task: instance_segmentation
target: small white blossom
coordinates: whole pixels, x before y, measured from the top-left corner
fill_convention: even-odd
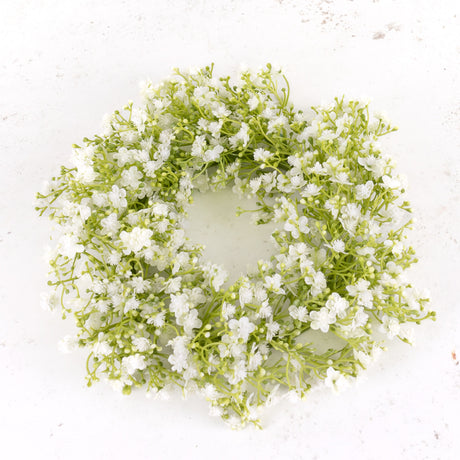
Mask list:
[[[80,253],[84,251],[84,245],[80,244],[77,236],[73,235],[63,235],[59,240],[58,248],[58,252],[65,257],[72,259],[76,256],[76,254]]]
[[[320,330],[324,333],[328,332],[330,324],[334,324],[335,318],[330,312],[328,308],[323,307],[318,311],[313,311],[310,313],[311,323],[311,328],[315,330]]]
[[[143,248],[147,247],[151,244],[150,240],[153,234],[152,230],[138,227],[134,227],[130,232],[122,231],[120,234],[120,238],[125,248],[123,253],[128,254],[132,252],[139,253]]]
[[[93,346],[93,350],[92,351],[96,354],[94,355],[102,356],[106,356],[112,353],[113,349],[107,341],[104,340],[96,342]]]
[[[189,338],[184,336],[178,336],[168,342],[168,345],[172,347],[173,353],[168,358],[168,360],[172,366],[172,370],[177,372],[181,372],[188,367],[188,359],[190,352],[188,348]]]
[[[355,196],[358,201],[364,200],[369,198],[372,192],[374,185],[373,181],[368,181],[364,184],[360,184],[355,187]]]
[[[213,401],[217,399],[219,397],[219,393],[213,384],[209,383],[208,383],[204,386],[203,391],[203,395],[204,395],[206,399]]]
[[[247,342],[250,334],[255,330],[255,326],[246,316],[242,316],[239,320],[231,319],[228,324],[231,331],[232,331],[236,338],[239,338],[243,340],[243,342]]]
[[[266,338],[268,342],[269,341],[272,340],[275,335],[277,335],[280,329],[280,325],[276,321],[272,321],[267,323],[266,324],[267,330],[267,334]]]
[[[285,293],[284,289],[281,288],[281,283],[282,279],[280,274],[276,274],[272,276],[266,276],[264,282],[265,280],[264,285],[267,289],[271,291],[279,294],[283,294]]]
[[[126,189],[120,189],[117,185],[113,185],[111,190],[108,194],[108,196],[113,206],[118,209],[122,209],[126,207],[127,207],[126,193]]]
[[[232,318],[236,311],[236,307],[234,305],[227,302],[225,302],[223,303],[221,312],[223,318],[228,321],[231,317]]]
[[[382,332],[386,333],[388,337],[388,338],[392,339],[396,337],[400,332],[401,330],[401,326],[397,318],[391,317],[384,315],[382,318],[382,324],[381,328]]]
[[[119,223],[117,214],[115,213],[111,213],[110,215],[105,218],[104,217],[101,221],[102,228],[103,226],[104,233],[109,234],[107,233],[116,234],[120,227],[120,223]]]
[[[331,388],[336,392],[340,392],[348,386],[348,381],[344,375],[338,371],[331,367],[327,368],[327,376],[325,380],[325,385],[330,388]]]
[[[242,286],[239,290],[239,300],[240,304],[242,307],[249,303],[251,303],[253,298],[253,292],[251,288],[250,287]]]
[[[344,318],[346,316],[347,310],[349,306],[349,302],[338,294],[334,292],[329,297],[325,305],[329,310],[331,314],[340,318]]]
[[[126,372],[130,375],[134,374],[138,370],[143,370],[147,367],[146,361],[144,356],[138,353],[122,358],[122,365]]]
[[[263,163],[270,159],[273,155],[272,153],[262,148],[259,148],[254,151],[254,157],[255,161],[258,161]]]
[[[292,306],[290,307],[289,308],[289,313],[291,317],[302,322],[308,322],[310,317],[308,313],[308,309],[304,306],[296,307],[297,306]]]
[[[133,310],[137,310],[139,307],[140,303],[135,297],[128,299],[125,304],[124,311],[125,313]]]
[[[339,253],[343,253],[345,250],[345,243],[343,242],[344,241],[339,239],[337,240],[332,240],[329,246],[334,252]]]

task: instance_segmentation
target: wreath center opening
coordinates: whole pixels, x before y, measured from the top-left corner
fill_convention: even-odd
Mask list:
[[[197,191],[193,194],[194,203],[187,209],[188,215],[184,225],[188,236],[192,242],[204,246],[203,255],[205,260],[223,266],[229,276],[225,286],[229,285],[236,281],[239,277],[257,269],[257,261],[261,259],[268,260],[276,253],[276,249],[271,239],[271,234],[277,227],[271,223],[256,225],[256,217],[252,211],[256,209],[256,198],[250,198],[240,197],[231,191],[231,187],[222,190],[201,192]]]

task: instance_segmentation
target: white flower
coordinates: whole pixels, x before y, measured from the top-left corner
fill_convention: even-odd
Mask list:
[[[228,276],[227,272],[221,266],[213,264],[207,264],[204,268],[204,272],[205,272],[210,281],[210,285],[212,286],[215,291],[218,291],[225,282]]]
[[[138,353],[122,358],[122,366],[129,375],[133,375],[137,370],[143,370],[146,368],[147,364],[144,356]]]
[[[262,184],[262,178],[261,176],[257,176],[259,177],[252,178],[249,183],[250,188],[252,193],[254,194],[258,193],[257,192],[260,188]]]
[[[281,285],[282,279],[280,274],[275,274],[272,276],[266,276],[264,281],[264,285],[267,289],[271,291],[279,294],[283,294],[285,293],[284,289],[281,288]]]
[[[297,307],[293,305],[289,307],[289,313],[291,317],[302,322],[306,322],[310,320],[309,319],[308,309],[304,306]]]
[[[124,147],[120,147],[118,151],[113,154],[114,159],[116,159],[119,167],[123,167],[126,164],[131,161],[132,157],[131,151],[127,149]]]
[[[134,297],[133,297],[129,299],[128,299],[125,304],[124,311],[125,313],[129,311],[136,310],[138,309],[140,304],[138,300]]]
[[[108,197],[106,193],[98,192],[97,191],[93,193],[91,197],[93,204],[98,207],[102,207],[106,205],[107,203]]]
[[[255,161],[258,161],[263,163],[270,159],[273,155],[272,153],[262,148],[259,148],[254,151],[254,157]]]
[[[103,340],[104,341],[98,341],[93,344],[93,349],[92,351],[97,355],[102,356],[106,356],[112,353],[113,349],[107,341]]]
[[[400,241],[396,241],[398,242],[395,242],[392,248],[392,252],[395,256],[400,257],[402,253],[405,249],[404,244]]]
[[[113,185],[111,190],[112,191],[108,193],[108,196],[114,207],[118,209],[122,209],[126,207],[127,205],[126,194],[126,190],[124,189],[120,189],[117,185]]]
[[[249,371],[253,371],[259,368],[263,361],[263,358],[261,353],[257,351],[256,353],[252,354],[249,356],[248,365],[248,369]]]
[[[280,329],[280,324],[275,321],[271,321],[266,323],[267,330],[267,334],[266,338],[268,342],[269,341],[272,340],[275,335],[277,335]]]
[[[148,114],[143,109],[139,108],[133,108],[131,116],[131,120],[138,130],[138,131],[143,132],[145,129],[145,122],[146,122],[148,118]]]
[[[299,231],[302,234],[308,234],[310,231],[308,218],[305,216],[301,216],[299,219],[298,223]]]
[[[330,141],[334,140],[337,136],[337,132],[336,134],[334,131],[326,129],[321,134],[319,138],[318,136],[318,140],[322,142]]]
[[[214,385],[210,383],[206,383],[203,389],[203,395],[204,395],[206,399],[213,401],[219,398],[219,393]]]
[[[246,147],[249,141],[249,127],[246,123],[242,122],[240,129],[237,134],[229,138],[230,145],[234,148],[240,143],[241,143],[243,147]]]
[[[164,217],[168,215],[169,209],[168,205],[165,203],[156,202],[151,206],[151,210],[154,215],[156,216],[160,216]]]
[[[167,344],[173,348],[173,353],[168,358],[168,360],[172,366],[172,370],[176,372],[181,372],[188,367],[188,359],[190,352],[188,348],[190,338],[182,336],[178,336],[169,341]]]
[[[101,225],[103,228],[104,233],[108,234],[109,233],[116,234],[120,227],[120,223],[119,223],[117,214],[115,213],[111,213],[110,215],[105,218],[101,219]]]
[[[221,145],[217,145],[210,149],[206,150],[203,155],[203,159],[205,162],[209,162],[216,161],[219,159],[220,155],[224,150],[223,146]]]
[[[165,292],[169,294],[174,293],[180,290],[182,279],[182,277],[178,276],[180,277],[176,277],[172,278],[165,283],[166,289],[165,287]]]
[[[73,235],[64,235],[59,239],[58,248],[58,252],[65,257],[68,257],[69,259],[73,259],[77,253],[83,252],[86,248],[81,244],[80,244],[77,236]]]
[[[187,313],[185,314],[183,319],[181,320],[179,324],[183,325],[185,334],[188,336],[192,336],[193,332],[193,328],[194,329],[201,327],[202,323],[202,322],[198,317],[198,312],[196,309],[192,309]]]
[[[151,160],[153,161],[148,161],[144,163],[143,167],[145,173],[147,177],[155,177],[155,174],[157,170],[159,170],[163,163],[163,161],[159,160]]]
[[[271,306],[269,305],[268,300],[264,300],[260,308],[258,313],[259,317],[264,318],[268,318],[272,315],[273,311]]]
[[[402,186],[401,181],[396,178],[386,175],[385,174],[382,178],[383,186],[386,188],[399,190]]]
[[[374,155],[371,155],[367,157],[358,157],[358,163],[363,166],[368,170],[372,172],[375,179],[379,178],[383,175],[386,163],[384,159],[375,157]]]
[[[151,243],[151,238],[153,234],[152,230],[138,227],[134,227],[130,232],[122,231],[120,234],[120,238],[125,248],[127,248],[122,251],[126,254],[130,254],[131,252],[138,253],[145,247],[149,247]]]
[[[331,314],[340,318],[344,318],[346,316],[348,307],[349,307],[349,302],[338,294],[334,292],[329,297],[325,305],[329,310]]]
[[[231,113],[231,111],[227,109],[225,105],[217,102],[212,104],[212,114],[217,118],[223,118],[228,117]]]
[[[352,331],[365,326],[367,324],[369,317],[369,315],[365,313],[363,307],[359,307],[352,321],[351,328]]]
[[[242,316],[239,320],[231,319],[228,324],[229,328],[237,339],[241,339],[245,342],[247,342],[250,334],[255,330],[255,326],[246,316]]]
[[[121,259],[122,254],[118,253],[120,252],[112,251],[108,256],[107,260],[109,264],[114,265],[118,265]]]
[[[311,231],[308,225],[308,218],[305,216],[301,216],[296,222],[291,219],[285,222],[284,226],[284,230],[290,232],[293,237],[297,239],[300,237],[300,234],[307,234]]]
[[[241,361],[236,361],[233,367],[233,374],[229,379],[229,383],[233,385],[235,385],[246,378],[247,374],[247,370],[245,361],[239,360]]]
[[[339,253],[343,253],[345,250],[345,243],[340,239],[331,241],[329,246],[334,252]]]
[[[311,281],[311,292],[313,296],[320,295],[327,286],[326,278],[322,272],[318,271],[313,276],[312,280],[307,283],[308,285]]]
[[[259,98],[258,100],[257,96],[253,95],[248,101],[248,105],[251,111],[253,111],[257,108],[259,104]]]
[[[329,199],[325,202],[324,207],[325,209],[329,211],[334,218],[335,219],[338,217],[339,209],[338,209],[336,201],[332,199]]]
[[[368,308],[372,308],[373,302],[373,296],[372,291],[369,290],[370,282],[363,279],[359,279],[355,285],[350,285],[346,287],[347,291],[351,296],[358,297],[358,305]]]
[[[236,311],[236,307],[233,305],[227,302],[223,302],[225,303],[222,305],[221,313],[223,318],[227,321],[234,315]]]
[[[348,386],[348,381],[344,375],[338,371],[331,367],[327,368],[327,376],[325,380],[325,385],[330,388],[332,388],[335,392],[339,392]]]
[[[93,157],[95,153],[95,148],[92,146],[87,146],[83,148],[74,149],[74,154],[71,160],[75,167],[77,168],[76,179],[80,182],[84,184],[90,184],[96,179],[97,175],[93,168]]]
[[[310,312],[311,324],[311,328],[315,330],[320,330],[324,333],[328,332],[330,324],[333,324],[335,320],[334,316],[330,312],[327,308],[323,307],[318,311],[314,311]]]
[[[150,349],[151,343],[147,338],[141,337],[135,337],[132,341],[135,348],[140,352],[144,352]]]
[[[243,307],[247,304],[252,302],[253,296],[253,292],[251,288],[246,286],[242,286],[239,290],[239,300],[241,307]]]
[[[138,188],[141,180],[143,176],[143,174],[138,170],[136,166],[131,166],[128,170],[124,170],[121,175],[121,184],[130,188],[133,190],[139,189]]]
[[[268,134],[274,131],[279,128],[285,127],[288,123],[288,122],[287,118],[283,115],[282,114],[272,119],[268,122],[267,130]]]
[[[188,312],[191,306],[187,294],[174,294],[170,296],[170,309],[178,318]]]
[[[352,235],[355,233],[356,227],[359,222],[361,218],[361,206],[354,203],[349,203],[341,208],[341,216],[339,219],[343,226],[346,231]]]
[[[400,331],[398,335],[403,339],[405,339],[410,343],[408,344],[414,345],[415,343],[415,333],[414,328],[407,323],[405,323],[400,325]]]
[[[212,135],[213,137],[218,138],[220,133],[221,127],[222,129],[223,122],[224,121],[220,120],[217,122],[210,122],[208,126],[208,130]]]
[[[355,187],[355,196],[358,201],[360,201],[369,198],[372,192],[374,185],[373,181],[368,181],[364,184],[360,184]]]
[[[77,211],[84,223],[88,218],[89,218],[92,212],[91,208],[82,202],[77,207]]]
[[[401,330],[401,326],[397,318],[391,317],[387,316],[389,315],[383,315],[382,320],[381,331],[387,334],[388,338],[392,339],[396,337],[400,332]]]
[[[158,328],[162,328],[163,327],[165,323],[165,319],[166,313],[167,312],[164,311],[160,312],[154,317],[153,322],[154,326]]]
[[[149,286],[149,281],[143,279],[141,276],[136,276],[138,277],[133,277],[131,280],[131,284],[136,294],[140,294],[145,293]]]
[[[206,146],[206,136],[204,135],[198,135],[200,136],[196,136],[192,146],[191,154],[194,156],[201,157],[205,146]]]
[[[302,197],[306,197],[315,196],[319,194],[322,188],[322,187],[312,183],[308,183],[301,192]]]

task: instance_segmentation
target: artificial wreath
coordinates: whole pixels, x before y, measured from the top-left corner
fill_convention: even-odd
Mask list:
[[[48,253],[51,289],[42,300],[49,309],[61,308],[64,317],[72,313],[79,333],[62,341],[63,348],[84,347],[87,351],[88,385],[102,378],[126,394],[134,387],[144,387],[150,396],[165,397],[173,386],[202,394],[210,403],[210,414],[220,416],[235,428],[250,422],[258,425],[260,408],[286,395],[302,399],[311,387],[323,382],[337,391],[368,365],[384,347],[384,337],[413,341],[412,324],[435,314],[429,309],[427,295],[418,291],[406,280],[405,271],[415,260],[413,249],[405,244],[405,232],[411,224],[409,203],[403,200],[404,179],[394,173],[394,162],[381,151],[378,138],[395,130],[383,116],[370,114],[367,103],[337,97],[332,104],[303,111],[289,103],[289,85],[283,73],[269,65],[255,72],[243,71],[235,78],[214,78],[212,67],[184,72],[178,71],[158,85],[147,82],[142,86],[143,105],[136,107],[133,103],[105,118],[102,132],[74,147],[71,167],[64,167],[47,185],[47,190],[38,195],[40,215],[46,213],[56,224],[57,243]],[[203,247],[190,242],[183,227],[195,193],[219,190],[230,186],[236,194],[257,199],[257,209],[250,209],[257,224],[277,223],[272,236],[277,253],[268,260],[259,260],[257,269],[227,286],[225,269],[202,258]]]

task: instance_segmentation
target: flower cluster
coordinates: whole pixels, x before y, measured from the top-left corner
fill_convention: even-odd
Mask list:
[[[327,106],[299,111],[289,101],[289,85],[281,71],[269,65],[255,72],[244,71],[235,78],[214,78],[212,67],[176,73],[158,85],[147,82],[142,86],[143,105],[136,107],[133,103],[105,118],[102,133],[74,147],[71,167],[63,167],[38,196],[40,214],[47,213],[56,224],[57,242],[48,254],[51,291],[42,298],[45,306],[73,316],[79,333],[62,341],[63,348],[84,347],[88,352],[88,385],[102,378],[126,394],[136,387],[144,387],[149,395],[165,397],[173,387],[201,393],[209,402],[212,415],[219,415],[234,428],[249,422],[258,424],[260,408],[286,395],[301,398],[320,381],[337,391],[369,364],[384,347],[384,337],[412,342],[412,325],[435,314],[429,309],[427,295],[410,285],[404,272],[415,260],[413,249],[406,244],[406,231],[411,225],[411,208],[403,198],[405,179],[395,174],[393,160],[381,152],[379,138],[394,130],[384,116],[370,115],[367,103],[339,98]],[[257,209],[252,210],[256,224],[276,223],[277,229],[271,234],[277,253],[269,260],[259,260],[257,270],[227,286],[225,269],[202,259],[202,247],[191,243],[182,227],[195,192],[229,187],[239,195],[257,198]],[[330,346],[326,349],[318,344],[322,335]]]

